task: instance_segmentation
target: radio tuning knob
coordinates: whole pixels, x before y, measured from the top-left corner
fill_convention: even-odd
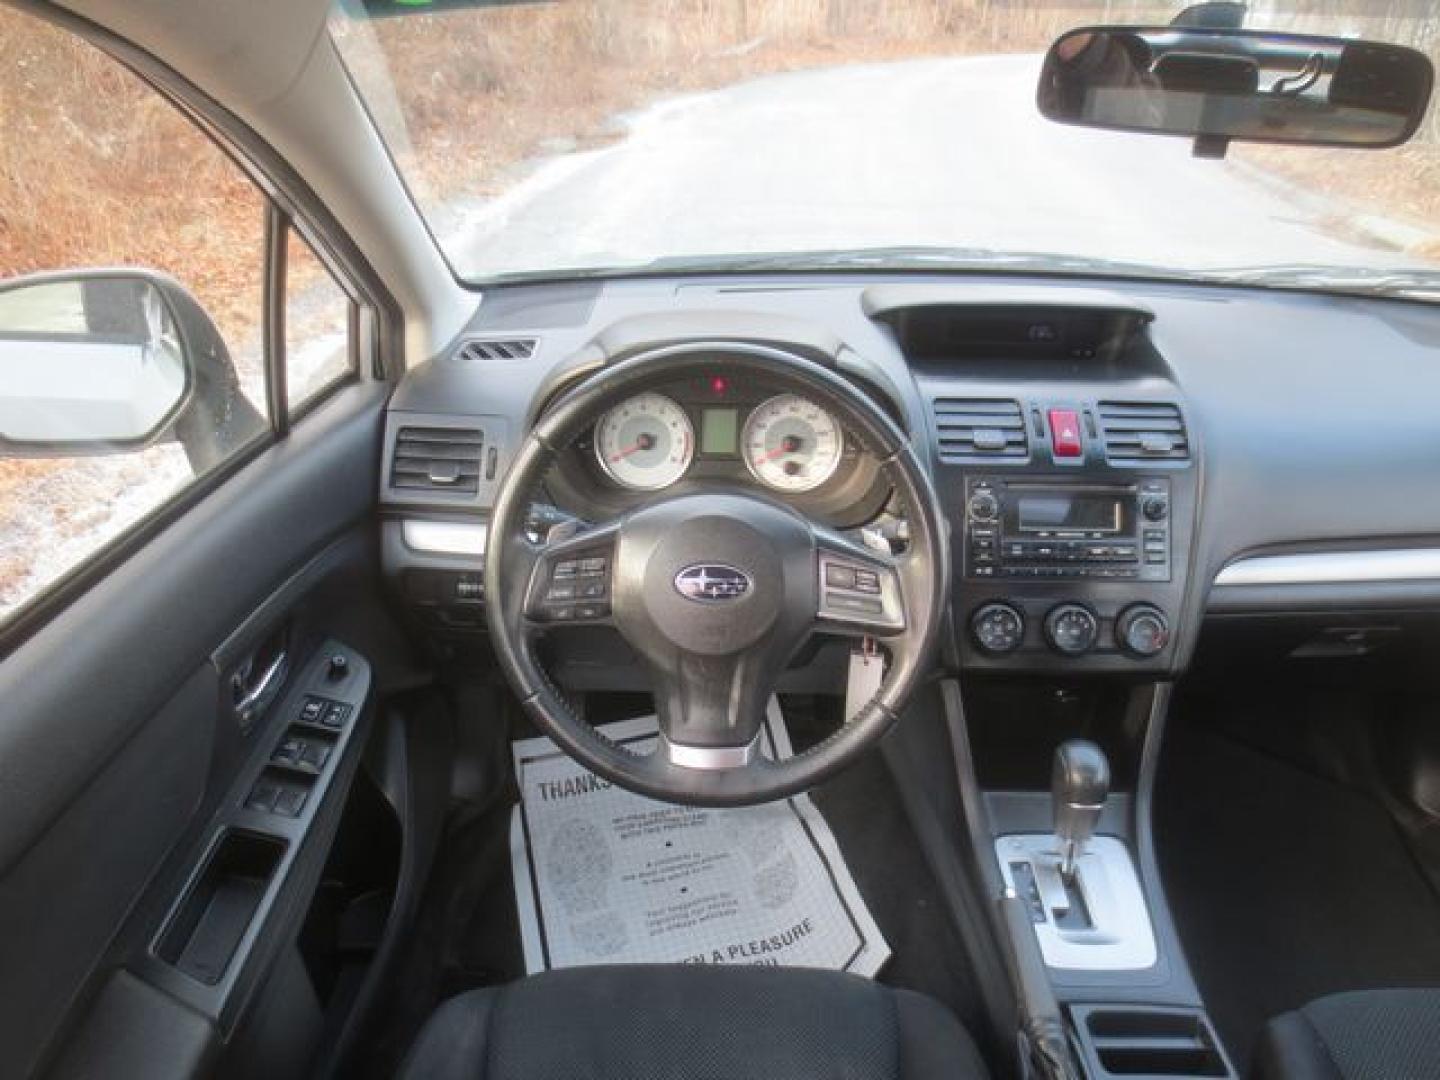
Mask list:
[[[1146,519],[1152,522],[1158,522],[1164,520],[1168,513],[1168,503],[1162,496],[1147,496],[1141,503],[1141,512]]]
[[[968,504],[968,514],[974,521],[989,522],[994,521],[998,513],[998,502],[993,494],[984,490],[973,493]]]

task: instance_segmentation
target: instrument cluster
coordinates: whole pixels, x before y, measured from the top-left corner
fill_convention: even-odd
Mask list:
[[[638,393],[611,408],[562,460],[556,495],[580,512],[620,511],[656,493],[688,485],[714,483],[756,486],[838,525],[858,525],[879,512],[888,494],[877,462],[826,408],[781,386],[737,385],[719,373],[699,376]]]

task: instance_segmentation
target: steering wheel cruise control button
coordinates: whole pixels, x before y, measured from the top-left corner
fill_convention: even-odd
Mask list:
[[[881,601],[862,597],[841,595],[834,592],[827,594],[826,601],[828,605],[844,610],[876,615],[883,613],[884,607]]]
[[[855,570],[855,589],[861,592],[875,594],[882,592],[878,575],[872,571],[862,570]]]
[[[878,634],[891,633],[903,629],[904,621],[900,608],[899,589],[892,570],[883,569],[859,556],[853,558],[842,552],[832,549],[822,553],[821,562],[822,595],[819,614],[822,618],[829,617],[856,629],[868,629]]]

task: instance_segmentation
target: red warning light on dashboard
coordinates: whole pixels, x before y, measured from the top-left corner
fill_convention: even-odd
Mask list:
[[[722,396],[728,392],[729,386],[727,377],[717,375],[710,378],[710,386],[712,393],[718,396]]]

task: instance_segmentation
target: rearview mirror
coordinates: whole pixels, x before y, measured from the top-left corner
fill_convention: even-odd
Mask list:
[[[1398,45],[1264,31],[1170,26],[1166,27],[1092,27],[1071,31],[1056,41],[1045,58],[1037,99],[1041,114],[1057,122],[1108,129],[1195,137],[1198,153],[1221,154],[1230,140],[1381,149],[1403,143],[1414,133],[1428,108],[1434,69],[1425,54]]]
[[[135,271],[89,271],[31,276],[0,285],[0,450],[27,455],[96,453],[133,449],[151,442],[166,431],[191,395],[194,361],[187,351],[188,340],[168,293],[180,288],[161,276]]]

